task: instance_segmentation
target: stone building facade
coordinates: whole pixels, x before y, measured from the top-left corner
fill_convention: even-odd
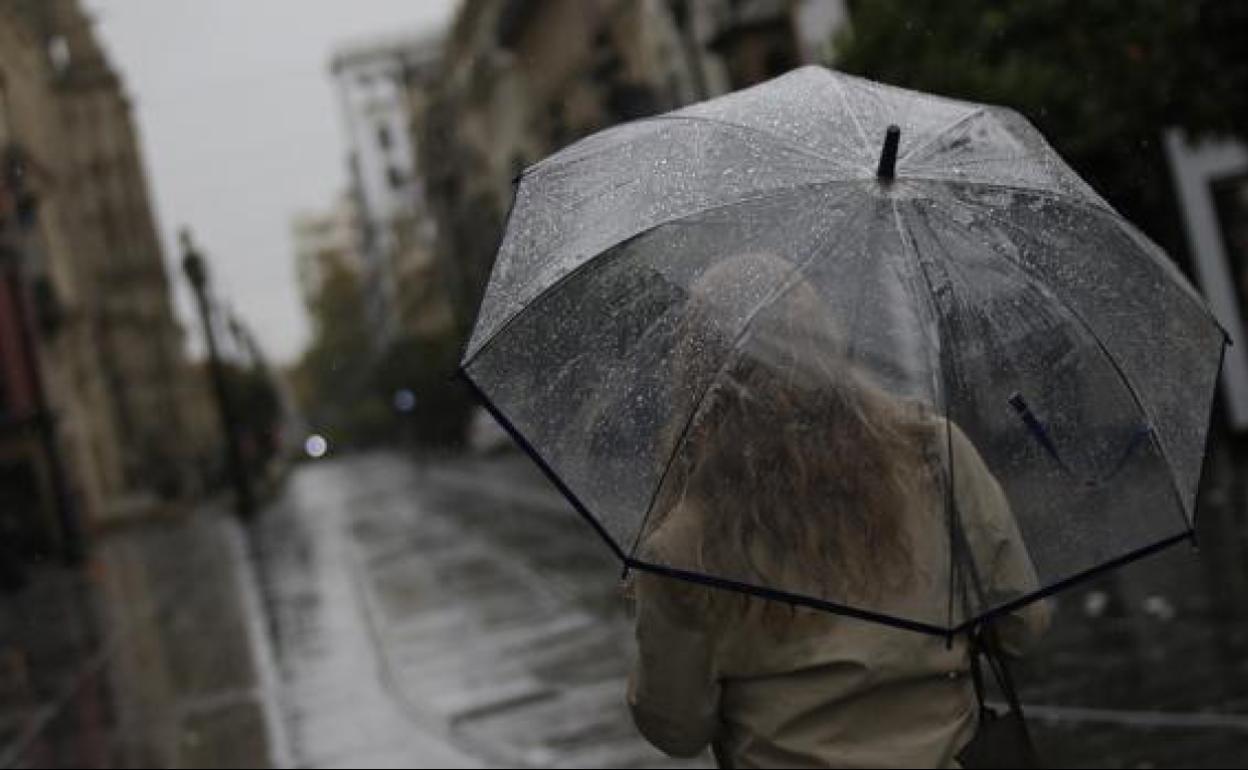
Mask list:
[[[148,194],[147,180],[129,100],[120,80],[104,54],[77,0],[44,0],[51,27],[46,31],[66,141],[68,189],[78,220],[72,224],[80,241],[79,263],[96,293],[95,344],[99,346],[119,435],[125,485],[132,494],[171,496],[192,483],[189,452],[192,444],[187,428],[186,395],[193,388],[183,350],[183,332],[173,314],[170,279]]]
[[[74,209],[60,191],[66,177],[62,153],[65,142],[43,41],[17,3],[0,3],[0,140],[4,155],[2,231],[0,245],[0,352],[0,525],[9,548],[45,552],[73,551],[80,534],[81,514],[100,511],[122,487],[122,468],[115,450],[117,437],[100,358],[92,340],[93,293],[85,274],[71,261],[77,244],[68,236]],[[25,208],[17,199],[27,197]]]
[[[420,84],[427,83],[436,70],[441,54],[441,35],[437,33],[404,34],[363,41],[339,49],[330,63],[348,139],[352,204],[357,212],[359,250],[363,258],[362,284],[378,351],[400,338],[439,335],[450,323],[445,297],[435,290],[431,220],[428,215],[416,139],[410,127],[423,107]]]
[[[671,110],[773,77],[792,67],[816,60],[844,17],[843,3],[785,0],[465,0],[447,38],[440,75],[427,87],[425,118],[414,126],[430,209],[436,225],[435,257],[453,306],[457,333],[466,337],[476,313],[512,197],[512,180],[527,166],[572,141],[613,124]]]
[[[186,404],[195,387],[184,358],[182,334],[172,312],[170,287],[148,197],[138,140],[123,87],[99,46],[88,19],[76,0],[0,0],[0,140],[8,156],[21,158],[20,181],[7,180],[6,193],[23,186],[38,205],[22,227],[8,216],[3,235],[9,311],[0,321],[10,342],[0,373],[5,384],[0,409],[0,492],[22,537],[55,550],[74,535],[124,515],[156,509],[194,486],[193,448],[210,437],[187,435]]]
[[[311,307],[320,295],[327,277],[334,269],[343,269],[358,277],[364,275],[365,259],[361,249],[362,223],[355,196],[344,192],[331,207],[323,211],[304,211],[294,217],[291,227],[295,256],[295,270],[300,296],[305,305]]]

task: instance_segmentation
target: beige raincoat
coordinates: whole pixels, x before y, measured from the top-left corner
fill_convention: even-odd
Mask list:
[[[711,620],[686,598],[692,589],[655,575],[639,574],[635,582],[638,659],[629,683],[628,701],[638,728],[651,743],[671,755],[692,756],[711,746],[721,767],[956,767],[955,755],[975,733],[978,715],[965,637],[959,636],[950,647],[944,638],[812,610],[798,609],[800,620],[777,632],[776,614],[743,613],[730,619]],[[995,595],[1017,595],[1034,589],[1037,579],[1002,491],[963,432],[953,429],[955,494],[969,542],[985,572],[981,577]],[[1017,656],[1048,626],[1048,605],[1037,601],[994,623],[1002,649]],[[907,516],[916,559],[934,562],[927,574],[947,576],[947,545],[942,515]],[[881,609],[904,616],[923,617],[926,608],[946,606],[947,578],[935,578]],[[678,549],[692,542],[697,511],[674,513],[656,534]]]

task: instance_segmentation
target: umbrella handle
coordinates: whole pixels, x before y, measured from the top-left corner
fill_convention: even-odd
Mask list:
[[[1139,446],[1151,433],[1151,428],[1145,424],[1139,427],[1128,443],[1119,459],[1109,472],[1099,477],[1087,477],[1079,478],[1071,468],[1063,459],[1044,425],[1034,414],[1021,393],[1016,392],[1007,399],[1009,403],[1037,441],[1058,465],[1065,474],[1080,481],[1084,486],[1093,487],[1107,483],[1119,474]]]
[[[1044,426],[1033,413],[1021,393],[1015,392],[1007,399],[1010,405],[1029,430],[1033,436],[1058,465],[1069,475],[1075,475],[1062,459],[1056,447]]]

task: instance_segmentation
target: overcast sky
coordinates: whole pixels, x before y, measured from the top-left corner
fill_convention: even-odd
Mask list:
[[[292,361],[306,342],[307,326],[295,284],[290,222],[295,211],[327,207],[346,180],[344,134],[327,68],[331,52],[342,43],[447,24],[456,0],[83,0],[97,20],[97,28],[134,101],[157,216],[172,277],[178,286],[179,314],[200,348],[177,263],[176,232],[188,223],[208,257],[219,291],[255,330],[271,359]]]

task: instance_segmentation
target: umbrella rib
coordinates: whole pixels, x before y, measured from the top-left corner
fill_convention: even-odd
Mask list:
[[[530,456],[547,478],[604,541],[608,547],[618,558],[627,563],[628,557],[603,526],[594,516],[580,498],[563,480],[543,455],[512,422],[502,409],[491,400],[482,388],[472,377],[465,367],[461,365],[457,372],[485,408],[504,429],[516,444]]]
[[[1128,392],[1137,408],[1150,424],[1149,434],[1151,442],[1159,454],[1166,468],[1171,489],[1176,498],[1181,516],[1190,531],[1194,526],[1193,518],[1189,518],[1188,511],[1174,474],[1174,466],[1152,427],[1156,421],[1122,367],[1116,356],[1110,351],[1085,317],[1022,263],[1006,255],[1005,260],[1023,274],[1026,278],[1041,294],[1049,297],[1067,311],[1085,331],[1100,351]],[[980,209],[954,199],[956,204],[988,217],[1001,226],[1014,230],[1023,238],[1034,239],[1033,235],[1017,225],[999,218],[990,209]],[[939,212],[939,207],[933,207],[933,211]]]
[[[934,132],[927,141],[910,149],[898,159],[898,163],[910,158],[920,151],[925,150],[933,144],[941,137],[950,131],[975,117],[986,114],[986,109],[982,106],[961,116]]]
[[[795,606],[803,606],[843,616],[876,622],[888,626],[935,636],[948,637],[952,632],[947,628],[825,600],[807,595],[794,593],[722,577],[706,573],[687,570],[638,559],[634,557],[625,557],[624,561],[627,567],[718,589],[733,591]]]
[[[701,391],[672,447],[671,453],[655,486],[630,551],[635,553],[659,495],[690,428],[712,387],[726,369],[733,354],[748,334],[756,317],[765,309],[797,285],[801,273],[822,254],[820,246],[813,246],[811,255],[794,266],[768,295],[762,299],[744,321],[728,348],[724,358]],[[834,232],[836,228],[830,227],[824,231],[824,235]]]
[[[956,161],[956,167],[980,165],[987,163],[1016,162],[1019,161],[1037,161],[1042,160],[1041,156],[1033,153],[1026,153],[1012,156],[1001,155],[989,156]]]
[[[644,119],[640,122],[679,121],[689,121],[709,124],[737,130],[764,137],[774,143],[785,146],[810,157],[826,161],[835,165],[841,165],[838,159],[815,151],[805,145],[771,132],[749,125],[703,115],[661,115]]]
[[[940,334],[940,317],[931,280],[919,257],[917,249],[901,215],[896,199],[891,201],[896,229],[904,249],[910,256],[926,288],[929,308],[935,323],[938,347],[937,360],[933,368],[937,375],[941,405],[945,424],[946,457],[948,482],[946,488],[946,511],[948,522],[950,555],[949,561],[948,612],[947,626],[952,627],[956,593],[958,589],[957,576],[956,550],[955,545],[958,527],[956,508],[956,497],[951,418],[944,372],[939,360],[940,353],[943,349],[943,340]],[[968,554],[974,569],[973,554]]]
[[[1194,530],[1189,529],[1183,532],[1175,534],[1088,569],[1001,605],[968,619],[948,633],[954,635],[972,629],[978,624],[1009,613],[1034,602],[1049,597],[1070,587],[1163,550],[1186,540],[1194,543],[1195,534]]]
[[[855,110],[850,105],[845,90],[844,84],[840,79],[834,78],[832,82],[834,82],[836,87],[839,99],[843,108],[854,124],[860,138],[864,151],[868,157],[871,155],[872,147],[871,143],[868,139],[864,129]]]
[[[971,178],[969,179],[953,180],[945,178],[918,175],[906,175],[907,181],[940,185],[959,185],[1009,191],[1021,192],[1046,197],[1058,202],[1064,203],[1114,216],[1120,216],[1108,204],[1102,205],[1072,194],[1044,188],[1015,184],[1008,184]]]
[[[517,321],[545,298],[598,262],[600,258],[608,252],[620,248],[629,242],[645,236],[657,228],[680,223],[691,218],[739,205],[748,204],[779,197],[802,189],[827,186],[862,184],[874,180],[858,179],[830,179],[782,186],[763,191],[758,194],[699,208],[657,223],[647,225],[640,231],[605,246],[560,277],[511,314],[488,339],[483,340],[472,355],[461,362],[461,366],[467,367],[488,349],[505,332]]]
[[[675,123],[684,122],[708,124],[736,130],[763,137],[777,145],[786,147],[809,157],[824,161],[837,166],[843,165],[836,158],[814,151],[809,147],[774,133],[749,125],[701,115],[678,115],[668,114],[643,118],[624,125],[633,126],[668,122]],[[579,156],[560,161],[559,155],[574,150],[580,142],[568,146],[555,155],[547,158],[523,170],[516,179],[525,179],[537,173],[552,170],[564,170],[575,164],[584,162],[605,153],[617,153],[620,145],[643,137],[635,137],[616,143],[604,143],[603,147],[597,150],[591,150]],[[601,140],[606,138],[599,133],[580,141],[587,142],[591,139]]]
[[[944,186],[961,186],[1018,192],[1039,196],[1060,204],[1070,205],[1102,219],[1109,218],[1109,223],[1135,242],[1134,226],[1106,204],[1102,205],[1067,193],[1026,186],[995,183],[977,180],[953,180],[921,176],[906,176],[908,181]],[[1200,297],[1173,264],[1164,258],[1158,258],[1154,252],[1155,246],[1141,235],[1152,249],[1138,243],[1133,243],[1150,261],[1170,277],[1201,312],[1229,338],[1230,334],[1209,308],[1207,303]],[[985,214],[988,210],[974,207],[961,201],[957,201],[969,210]]]

